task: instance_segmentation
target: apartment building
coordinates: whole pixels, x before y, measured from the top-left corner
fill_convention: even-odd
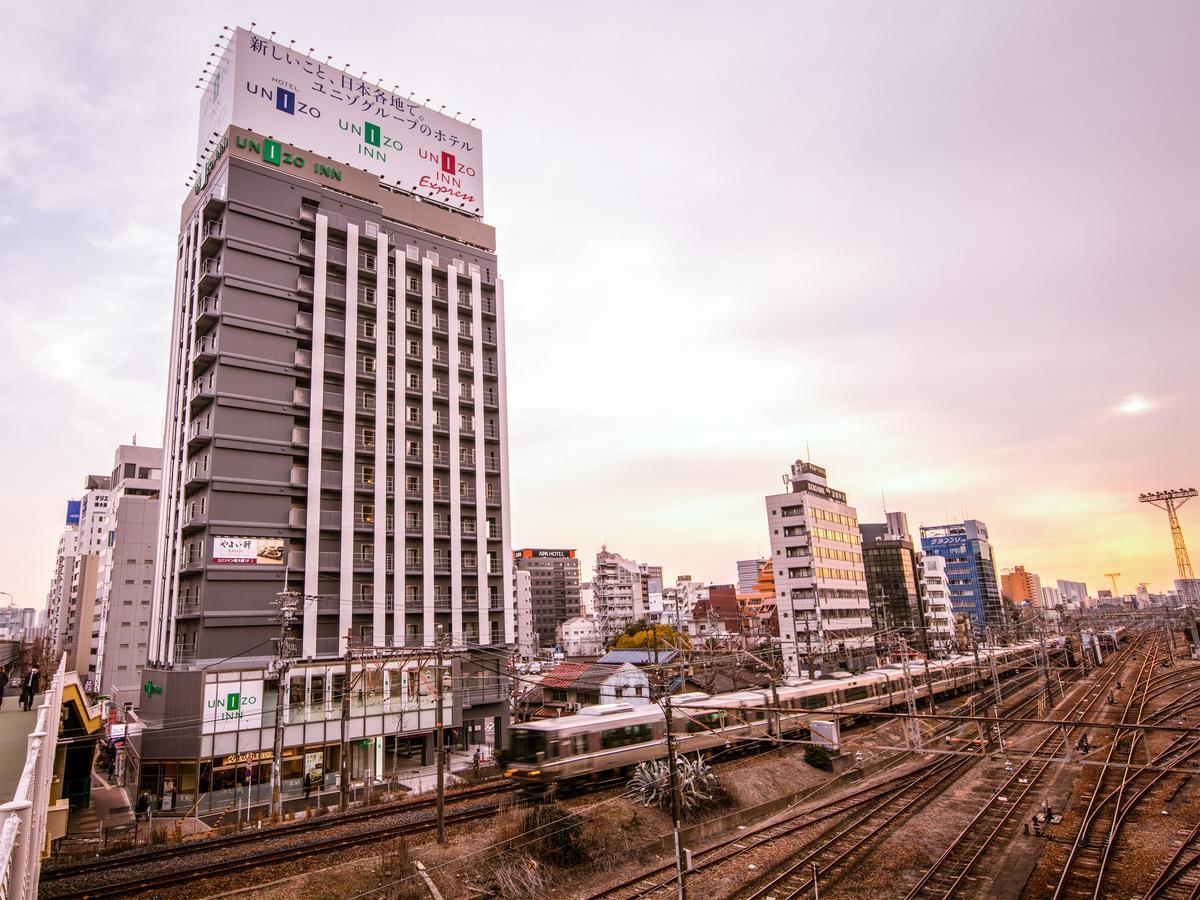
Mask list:
[[[1026,603],[1038,606],[1042,604],[1042,589],[1040,577],[1035,573],[1027,571],[1025,567],[1018,565],[1004,571],[1001,576],[1001,586],[1002,596],[1017,604]]]
[[[430,756],[433,719],[429,648],[445,641],[453,661],[445,714],[458,733],[501,741],[508,721],[503,665],[515,636],[509,515],[503,285],[498,275],[494,228],[482,221],[479,130],[239,28],[219,58],[201,104],[199,177],[181,207],[164,438],[164,468],[149,653],[140,711],[146,725],[136,753],[144,788],[161,797],[168,781],[180,796],[203,795],[218,804],[237,775],[235,756],[251,753],[256,785],[270,768],[275,717],[285,717],[284,791],[296,789],[319,761],[325,774],[339,768],[343,657],[352,654],[353,778]],[[274,679],[277,596],[292,591],[302,597],[292,635],[296,649],[281,709],[276,709]],[[366,94],[356,110],[333,108],[325,83],[295,67],[301,64]],[[408,119],[438,128],[428,136],[403,126]],[[236,695],[245,715],[232,716],[223,698]],[[298,103],[328,115],[300,120]]]
[[[610,551],[604,546],[596,555],[592,581],[594,607],[601,641],[605,643],[632,623],[647,618],[649,597],[653,586],[661,593],[662,567],[638,562]]]
[[[844,668],[855,672],[875,665],[876,653],[856,509],[848,505],[845,493],[828,486],[826,470],[807,461],[795,461],[786,479],[788,492],[765,497],[768,528],[776,581],[779,636],[786,673],[796,678],[804,670]]]
[[[957,650],[957,629],[946,574],[946,558],[930,554],[921,557],[921,573],[925,603],[925,614],[926,632],[930,651],[939,656],[948,656]]]

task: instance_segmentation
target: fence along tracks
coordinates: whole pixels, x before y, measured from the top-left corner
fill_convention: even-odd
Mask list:
[[[44,871],[42,878],[45,897],[101,897],[124,896],[207,878],[234,874],[264,865],[285,862],[433,829],[436,823],[430,816],[331,836],[327,832],[389,816],[406,815],[430,809],[436,801],[431,797],[337,815],[331,815],[283,826],[183,844]],[[478,787],[447,795],[447,803],[457,803],[511,793],[511,785],[501,784]],[[460,810],[448,809],[446,817],[447,826],[494,816],[497,803]],[[244,845],[252,847],[251,852],[240,852]],[[114,881],[104,876],[119,873]]]

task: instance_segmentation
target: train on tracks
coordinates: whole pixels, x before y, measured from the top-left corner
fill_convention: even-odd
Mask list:
[[[774,726],[784,736],[807,741],[812,721],[836,718],[845,727],[862,714],[897,708],[905,703],[905,682],[901,664],[894,664],[855,675],[841,673],[815,680],[789,681],[777,687],[778,708],[769,688],[719,694],[685,693],[670,697],[677,753],[708,752],[733,746],[735,742],[769,741]],[[567,786],[597,783],[631,771],[637,764],[665,756],[665,713],[659,704],[612,703],[582,708],[577,714],[516,725],[510,731],[505,775],[531,794],[544,794],[551,785]],[[1038,664],[1042,644],[1031,642],[1004,647],[980,648],[978,666],[973,654],[928,662],[928,677],[923,661],[910,662],[910,675],[918,698],[928,696],[931,682],[935,698],[971,691],[978,682],[992,679],[992,659],[1001,678]],[[777,726],[774,722],[774,709],[779,709]]]

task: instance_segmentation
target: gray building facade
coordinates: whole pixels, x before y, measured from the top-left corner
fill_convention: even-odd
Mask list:
[[[507,722],[505,660],[515,637],[509,519],[503,285],[497,274],[494,229],[479,218],[400,190],[364,170],[239,127],[236,122],[212,140],[202,179],[182,209],[164,435],[164,471],[148,661],[142,677],[144,732],[132,752],[144,787],[161,798],[169,784],[185,798],[239,789],[239,765],[270,766],[273,723],[284,719],[284,793],[320,769],[328,778],[337,770],[340,697],[351,691],[352,778],[387,774],[407,760],[427,758],[433,725],[433,647],[439,643],[453,659],[443,698],[458,740],[502,741]],[[285,591],[301,595],[291,635],[295,651],[280,707],[276,699],[277,597]],[[352,657],[350,685],[342,677],[345,656]]]
[[[117,448],[111,480],[113,486],[109,498],[109,519],[111,535],[107,548],[106,581],[101,592],[94,619],[94,668],[91,679],[97,692],[107,696],[118,705],[136,703],[140,690],[139,669],[147,662],[162,469],[162,448],[122,444]]]

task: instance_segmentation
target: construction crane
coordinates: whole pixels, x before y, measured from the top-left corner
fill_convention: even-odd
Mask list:
[[[1118,584],[1117,580],[1122,573],[1118,572],[1105,573],[1105,577],[1111,579],[1112,589],[1112,595],[1114,599],[1120,596],[1118,588]]]
[[[1179,579],[1181,599],[1195,604],[1199,602],[1195,577],[1178,518],[1178,509],[1189,500],[1198,496],[1197,489],[1172,489],[1156,492],[1139,494],[1139,501],[1150,504],[1167,511],[1174,548]]]

